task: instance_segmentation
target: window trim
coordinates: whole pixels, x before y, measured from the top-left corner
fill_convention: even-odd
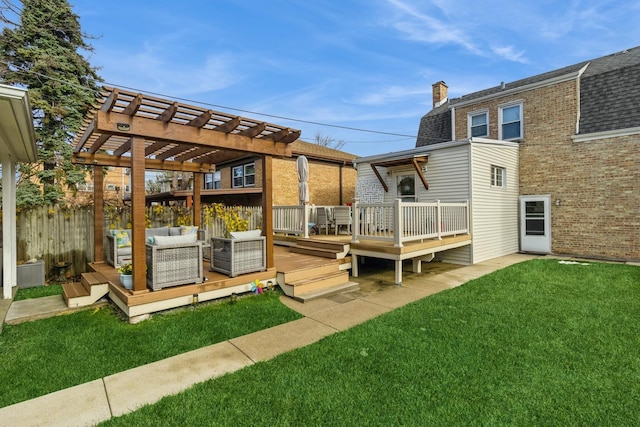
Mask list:
[[[503,104],[498,106],[498,139],[508,141],[518,141],[523,139],[524,128],[523,123],[524,118],[523,109],[523,105],[522,101],[515,101],[509,103]],[[503,138],[503,127],[505,123],[503,119],[504,111],[506,109],[512,108],[513,107],[519,107],[519,136],[507,139]],[[508,122],[505,124],[515,123],[515,121]]]
[[[507,171],[506,167],[494,165],[492,164],[490,168],[490,187],[498,189],[507,189]],[[498,176],[497,171],[501,171],[499,180]]]
[[[483,110],[478,110],[469,112],[467,116],[467,124],[468,136],[469,138],[473,137],[472,132],[473,126],[472,122],[472,118],[476,116],[484,115],[486,119],[484,126],[486,126],[486,133],[483,135],[478,135],[474,137],[489,137],[489,111],[486,109]]]

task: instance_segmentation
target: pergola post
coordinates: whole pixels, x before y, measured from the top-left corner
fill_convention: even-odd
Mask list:
[[[272,173],[272,156],[267,155],[263,155],[262,160],[263,164],[262,173],[262,186],[263,190],[262,197],[263,223],[263,233],[266,238],[266,268],[275,268],[273,241],[273,219],[272,196],[273,192]]]
[[[131,152],[132,210],[131,220],[132,224],[132,252],[133,274],[133,291],[144,291],[147,289],[146,280],[146,250],[145,231],[146,227],[145,208],[145,152],[144,139],[139,137],[131,137]]]
[[[94,198],[94,262],[100,262],[104,260],[104,198],[103,184],[104,180],[104,168],[99,166],[94,169],[94,188],[93,192]]]
[[[201,220],[201,199],[202,177],[202,173],[194,173],[193,194],[193,225],[200,228]]]

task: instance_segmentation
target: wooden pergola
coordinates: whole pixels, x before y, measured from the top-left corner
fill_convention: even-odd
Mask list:
[[[134,293],[146,290],[145,207],[145,171],[149,169],[194,172],[194,225],[200,226],[200,190],[202,186],[202,174],[216,171],[216,165],[245,156],[249,153],[261,155],[263,160],[262,181],[263,232],[267,240],[267,268],[274,268],[273,243],[272,192],[272,156],[292,157],[292,152],[290,144],[300,137],[301,131],[259,121],[116,88],[104,87],[95,109],[87,117],[73,144],[73,163],[97,166],[125,167],[131,169],[132,199],[132,253]],[[97,262],[104,260],[103,241],[103,177],[102,168],[96,168],[94,178],[94,257]]]

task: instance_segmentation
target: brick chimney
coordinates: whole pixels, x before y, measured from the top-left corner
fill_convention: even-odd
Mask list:
[[[433,84],[432,86],[433,108],[435,108],[441,104],[441,103],[447,99],[448,93],[448,87],[444,81],[440,81]]]

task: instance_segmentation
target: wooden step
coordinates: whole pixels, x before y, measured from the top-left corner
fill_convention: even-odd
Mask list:
[[[291,271],[287,271],[283,272],[283,281],[286,283],[297,282],[295,281],[306,280],[316,277],[320,277],[338,272],[340,269],[340,264],[336,262],[329,262],[323,265],[303,268]]]
[[[92,305],[105,296],[109,291],[109,280],[102,273],[96,272],[81,273],[81,282],[68,283],[63,285],[63,297],[68,308],[76,307],[80,307]]]
[[[326,240],[302,239],[298,239],[295,244],[299,247],[308,247],[317,248],[339,252],[348,252],[350,248],[350,244],[348,243],[338,242]]]
[[[312,292],[330,288],[345,283],[349,281],[349,272],[345,270],[317,277],[290,282],[285,284],[293,288],[293,292],[292,296],[294,297]]]
[[[91,290],[91,287],[104,284],[109,283],[109,281],[106,276],[99,272],[87,272],[81,274],[81,283],[90,294]]]
[[[91,293],[84,287],[82,283],[76,282],[63,283],[63,296],[66,304],[69,306],[69,301],[74,298],[88,297]]]
[[[293,299],[303,303],[312,301],[319,298],[323,298],[331,296],[342,293],[355,291],[361,288],[358,282],[346,282],[334,286],[313,291],[306,293],[302,293],[298,295],[292,297]]]
[[[293,246],[295,247],[290,247],[289,251],[291,252],[320,257],[331,259],[339,259],[339,253],[334,251],[325,249],[309,247]]]

